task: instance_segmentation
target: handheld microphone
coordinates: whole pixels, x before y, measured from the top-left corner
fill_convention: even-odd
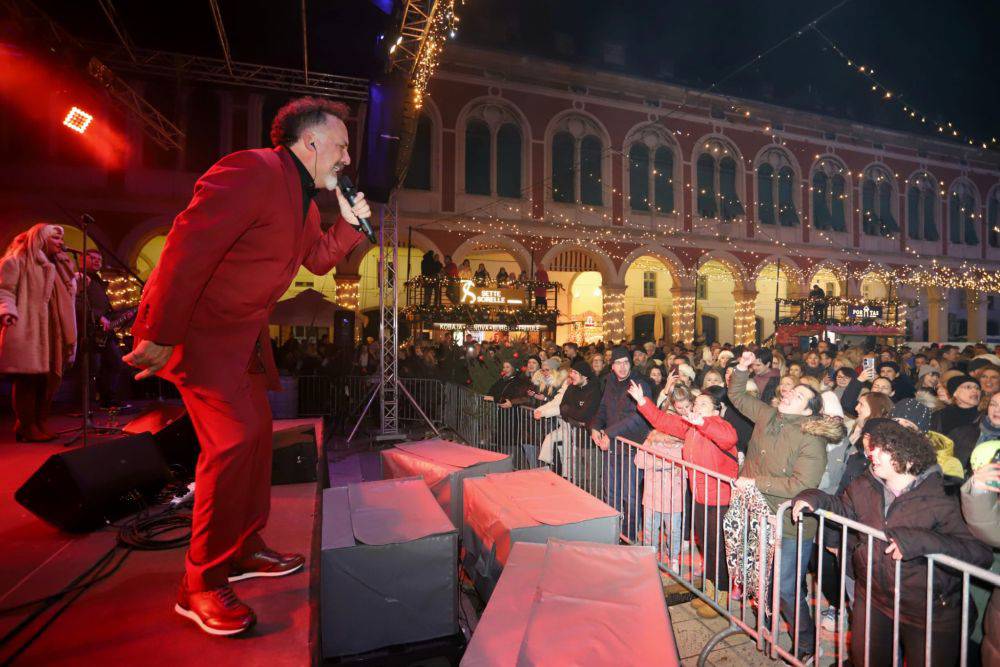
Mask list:
[[[341,173],[338,177],[338,183],[342,193],[353,207],[357,192],[356,188],[348,176]],[[368,218],[363,218],[359,217],[358,220],[360,228],[372,244],[377,244],[378,241]]]

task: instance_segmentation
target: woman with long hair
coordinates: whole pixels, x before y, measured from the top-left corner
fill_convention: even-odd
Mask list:
[[[75,298],[76,280],[72,264],[63,249],[64,230],[61,226],[39,223],[17,236],[0,259],[0,373],[13,376],[13,408],[16,416],[15,435],[17,441],[52,441],[56,436],[46,426],[52,399],[60,383],[64,370],[74,357],[76,342]]]

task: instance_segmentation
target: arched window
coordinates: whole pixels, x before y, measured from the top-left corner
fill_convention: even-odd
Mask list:
[[[496,166],[497,180],[497,193],[500,197],[521,198],[522,194],[521,176],[522,164],[522,135],[519,127],[512,123],[504,123],[497,132]]]
[[[486,102],[474,108],[468,115],[465,128],[465,192],[469,194],[517,198],[522,199],[523,135],[518,117],[511,109],[500,103]]]
[[[812,203],[813,225],[816,229],[823,230],[831,229],[831,219],[832,213],[829,199],[830,189],[830,180],[828,175],[818,170],[813,174],[812,183]]]
[[[952,186],[949,198],[949,241],[954,244],[978,245],[979,241],[976,229],[976,197],[973,189],[967,182],[959,181]]]
[[[837,158],[825,157],[814,164],[812,180],[812,193],[813,227],[819,230],[827,230],[837,232],[847,232],[847,225],[848,189],[844,174],[847,168]]]
[[[598,206],[603,206],[602,158],[603,150],[602,141],[595,135],[586,135],[580,143],[580,199],[582,204]]]
[[[561,118],[552,129],[551,164],[552,199],[556,202],[577,203],[594,206],[603,206],[604,190],[605,147],[602,137],[603,132],[595,122],[582,115],[571,114]]]
[[[831,227],[834,231],[841,232],[846,232],[846,206],[847,194],[846,181],[842,175],[837,174],[832,177],[831,198]]]
[[[465,191],[469,194],[490,195],[490,145],[491,141],[490,130],[486,122],[476,119],[470,119],[466,126],[465,139]]]
[[[432,168],[431,137],[432,124],[430,118],[426,115],[421,115],[418,121],[410,159],[403,184],[405,188],[421,190],[431,190],[432,186],[431,179]]]
[[[697,208],[699,216],[709,218],[716,217],[718,211],[715,184],[715,160],[711,155],[704,153],[698,157],[697,166]]]
[[[771,165],[766,163],[759,166],[757,170],[758,194],[758,218],[761,224],[774,225],[777,223],[775,208],[775,204],[774,191],[775,187],[774,170]]]
[[[649,149],[644,143],[634,143],[629,150],[629,198],[630,208],[635,211],[646,211],[650,210],[649,193]]]
[[[634,211],[648,211],[653,210],[661,214],[671,214],[675,213],[674,196],[674,144],[670,135],[660,127],[653,125],[645,125],[632,132],[627,139],[629,162],[629,208]]]
[[[719,162],[719,185],[721,216],[723,220],[730,221],[743,214],[744,209],[739,197],[736,184],[737,166],[735,160],[729,156],[725,156]]]
[[[992,247],[1000,247],[1000,215],[1000,187],[994,186],[988,199],[987,209],[988,233],[989,245]]]
[[[799,219],[795,196],[795,173],[788,154],[778,148],[769,148],[760,155],[757,161],[757,189],[759,202],[758,216],[761,223],[770,225],[779,224],[786,227],[799,225]]]
[[[739,174],[737,162],[734,158],[736,151],[726,143],[718,139],[710,139],[702,145],[703,152],[699,156],[696,163],[697,189],[697,209],[700,217],[718,217],[728,222],[743,214],[744,208],[740,198],[737,180]]]
[[[674,165],[673,150],[666,146],[660,146],[655,150],[653,166],[654,166],[653,177],[655,206],[658,213],[673,213],[675,209],[674,202],[674,187],[673,183]]]
[[[552,196],[554,201],[572,203],[576,201],[574,158],[575,142],[573,136],[568,132],[559,132],[553,137],[552,148]]]
[[[935,241],[941,240],[937,227],[936,219],[936,183],[933,177],[924,172],[913,177],[909,183],[907,191],[907,229],[909,237],[916,240]]]
[[[890,237],[898,233],[899,228],[892,211],[892,203],[894,195],[893,177],[886,169],[880,166],[874,166],[867,170],[862,181],[861,193],[862,197],[862,230],[867,235],[875,236]]]
[[[790,166],[784,166],[779,170],[778,179],[778,213],[779,223],[783,226],[797,226],[799,223],[799,218],[794,199],[795,174]]]

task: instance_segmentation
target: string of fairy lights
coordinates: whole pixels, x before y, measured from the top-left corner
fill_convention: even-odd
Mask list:
[[[811,29],[849,69],[865,79],[872,92],[886,102],[895,104],[907,118],[924,127],[935,128],[938,135],[960,141],[970,146],[975,146],[984,150],[997,149],[998,145],[996,135],[989,139],[977,138],[961,130],[951,121],[935,121],[932,117],[928,123],[930,115],[918,108],[908,101],[909,97],[901,93],[898,88],[892,88],[876,77],[875,68],[847,55],[845,51],[816,25],[812,25]]]
[[[611,257],[621,261],[633,250],[632,243],[660,243],[668,239],[679,241],[700,254],[705,254],[705,250],[694,246],[674,221],[654,222],[650,229],[639,229],[623,216],[614,219],[602,207],[578,205],[568,213],[563,210],[552,211],[548,206],[544,218],[531,222],[546,224],[572,236],[582,231]],[[838,266],[838,271],[843,277],[860,279],[879,273],[892,284],[908,284],[919,287],[936,287],[993,291],[1000,286],[1000,280],[995,272],[965,260],[956,266],[942,264],[934,257],[930,267],[902,266],[890,271],[885,267],[874,263],[863,250],[845,247],[843,239],[833,239],[822,229],[814,225],[809,228],[832,248],[862,264],[860,268]],[[735,187],[736,177],[729,179],[735,186],[722,188],[721,156],[718,168],[713,164],[711,190],[699,182],[698,202],[699,217],[692,216],[691,226],[715,239],[725,241],[731,249],[746,252],[736,241],[717,229],[720,223],[753,221],[752,216],[744,215],[743,207]],[[899,227],[894,218],[892,201],[896,196],[894,187],[887,191],[887,197],[873,195],[889,185],[887,173],[876,165],[874,174],[857,174],[862,178],[861,195],[868,186],[873,193],[870,204],[863,195],[861,206],[854,209],[854,214],[860,216],[867,235],[896,240]],[[521,214],[520,208],[497,200],[449,218],[461,221],[460,227],[482,234],[497,233],[512,236],[533,252],[546,247],[547,243],[539,233],[526,233],[520,224],[488,210],[493,207],[506,206],[508,213]],[[763,52],[712,85],[704,92],[688,91],[675,108],[659,116],[655,122],[661,124],[672,115],[689,108],[691,98],[716,93],[721,83],[761,59],[794,36],[801,36],[802,29]],[[788,149],[778,130],[769,123],[753,120],[753,111],[734,102],[732,98],[723,94],[724,98],[731,102],[727,121],[762,122],[764,132],[771,135],[772,142]],[[767,221],[754,226],[759,233],[789,254],[800,257],[810,265],[820,266],[824,263],[801,252],[787,241],[769,235]],[[603,189],[601,174],[590,173],[582,174],[581,164],[576,162],[567,169],[582,175]],[[806,25],[828,40],[818,29],[818,22],[846,3],[840,3]],[[796,213],[794,205],[778,196],[779,215]],[[905,245],[905,250],[914,260],[926,262],[926,258],[910,245]],[[538,184],[554,193],[548,175],[542,182],[529,185],[522,192],[522,196]],[[659,175],[654,165],[648,187],[656,194],[656,180]],[[728,150],[725,144],[704,147],[725,156]],[[849,195],[844,191],[836,195],[841,209],[846,207]],[[600,166],[608,154],[619,153],[608,147],[596,163]],[[658,206],[646,196],[641,198],[647,210]],[[602,229],[594,225],[595,220],[583,220],[581,215],[593,218],[599,216]],[[622,225],[629,228],[628,239],[622,239]],[[873,77],[874,73],[867,66],[859,71]],[[673,174],[665,179],[667,185],[674,186]],[[846,228],[843,210],[839,227]],[[624,195],[611,187],[612,196]],[[751,251],[751,256],[759,259],[762,254]],[[688,134],[675,130],[669,130],[673,135]],[[831,231],[844,233],[834,224]],[[707,215],[714,209],[723,215]],[[836,169],[839,175],[845,169],[838,165]],[[689,263],[693,257],[682,251]],[[972,212],[970,219],[983,217]],[[636,164],[629,155],[630,168]],[[808,217],[803,215],[803,223],[809,223]],[[671,208],[670,214],[676,215],[676,208]],[[814,189],[810,184],[808,190],[811,194]]]

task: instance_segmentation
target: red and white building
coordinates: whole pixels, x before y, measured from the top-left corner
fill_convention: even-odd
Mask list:
[[[999,333],[1000,312],[984,292],[887,283],[885,274],[932,262],[1000,267],[1000,154],[930,137],[868,126],[820,115],[547,60],[450,44],[430,88],[406,182],[397,195],[401,246],[411,242],[409,273],[417,275],[423,250],[483,265],[492,273],[542,266],[565,287],[558,340],[590,334],[691,339],[697,314],[699,332],[721,341],[746,341],[773,331],[775,297],[804,295],[816,281],[832,295],[880,298],[891,294],[913,302],[908,311],[912,337],[919,340],[980,339]],[[0,118],[0,150],[11,158],[0,164],[0,243],[37,220],[65,222],[54,205],[92,213],[98,221],[92,234],[143,275],[154,265],[174,215],[186,204],[198,173],[227,151],[264,145],[269,121],[283,96],[224,88],[210,89],[150,79],[140,84],[173,112],[189,141],[184,154],[160,154],[132,121],[123,132],[135,147],[124,169],[106,169],[67,153],[64,128],[50,127],[25,141],[22,122],[10,108]],[[346,308],[366,313],[377,307],[377,251],[364,246],[327,276],[313,276],[303,269],[289,292],[313,286]],[[400,270],[405,272],[406,249],[401,248]]]

